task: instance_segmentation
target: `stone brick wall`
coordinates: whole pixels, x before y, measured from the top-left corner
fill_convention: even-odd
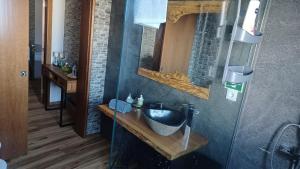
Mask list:
[[[153,56],[155,40],[156,36],[157,29],[148,27],[143,27],[144,31],[143,29],[143,37],[141,47],[141,56],[142,58],[145,57]]]
[[[34,43],[35,39],[35,0],[29,0],[29,40],[30,44],[33,43]]]
[[[100,132],[100,114],[96,108],[96,106],[102,103],[103,99],[106,68],[108,50],[109,28],[110,22],[111,6],[112,0],[96,0],[95,14],[94,19],[94,23],[93,46],[93,50],[91,64],[90,90],[89,95],[88,121],[87,124],[87,134],[91,134],[95,133]]]
[[[216,66],[216,60],[219,48],[220,47],[219,42],[220,41],[217,37],[218,19],[218,14],[200,14],[197,19],[197,24],[196,29],[192,51],[190,61],[189,73],[188,73],[191,80],[195,85],[202,86],[209,86],[213,78],[210,74],[210,70],[212,66]]]
[[[78,63],[79,56],[80,40],[80,31],[81,11],[81,1],[79,0],[66,0],[65,5],[65,14],[64,35],[64,53],[66,57],[68,63],[72,64],[74,63]]]

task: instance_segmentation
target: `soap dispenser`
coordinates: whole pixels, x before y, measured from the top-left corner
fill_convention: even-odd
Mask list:
[[[130,92],[126,100],[127,103],[132,104],[134,102],[134,98],[133,100],[132,96]]]
[[[137,105],[138,107],[142,107],[144,102],[144,100],[143,95],[139,95],[141,96],[137,99]]]

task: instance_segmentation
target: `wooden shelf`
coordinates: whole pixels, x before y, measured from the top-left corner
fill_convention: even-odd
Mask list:
[[[190,14],[209,13],[219,13],[222,11],[222,7],[225,5],[225,1],[220,1],[222,0],[216,1],[217,0],[207,1],[200,0],[198,1],[169,1],[168,4],[168,20],[172,22],[172,23],[176,23],[182,16]]]
[[[118,124],[119,124],[137,137],[150,146],[169,160],[173,160],[177,158],[192,152],[208,144],[208,140],[200,135],[195,133],[191,133],[187,150],[182,146],[183,140],[183,134],[179,131],[174,134],[170,136],[161,136],[155,133],[148,126],[144,120],[141,112],[134,111],[126,114],[117,113],[116,118]],[[107,105],[99,105],[97,108],[107,116],[113,119],[114,117],[114,111],[110,109]]]
[[[208,100],[209,99],[209,95],[210,89],[194,85],[191,83],[189,81],[188,77],[186,77],[182,75],[174,73],[175,74],[166,73],[162,73],[142,68],[139,68],[138,71],[138,75],[140,75],[146,77],[150,79],[166,85],[170,86],[174,88],[193,95],[203,99]]]

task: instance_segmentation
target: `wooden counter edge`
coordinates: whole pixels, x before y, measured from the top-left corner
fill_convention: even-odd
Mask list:
[[[153,148],[169,160],[174,160],[180,157],[190,153],[208,144],[208,140],[205,138],[201,136],[196,136],[201,139],[201,144],[192,148],[190,148],[175,155],[173,155],[170,153],[169,153],[157,146],[150,140],[138,131],[135,129],[129,126],[118,116],[117,117],[117,123],[119,124],[144,142]],[[112,113],[111,112],[114,112],[114,111],[110,109],[107,105],[98,105],[97,108],[99,110],[105,114],[107,116],[112,119],[114,118],[114,114]],[[197,134],[193,133],[191,134],[195,135]]]

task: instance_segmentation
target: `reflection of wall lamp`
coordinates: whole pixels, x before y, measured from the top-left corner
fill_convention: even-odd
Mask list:
[[[222,4],[222,8],[220,16],[220,24],[218,25],[222,26],[225,25],[226,21],[227,6],[228,2],[227,4],[227,1],[223,1]]]

